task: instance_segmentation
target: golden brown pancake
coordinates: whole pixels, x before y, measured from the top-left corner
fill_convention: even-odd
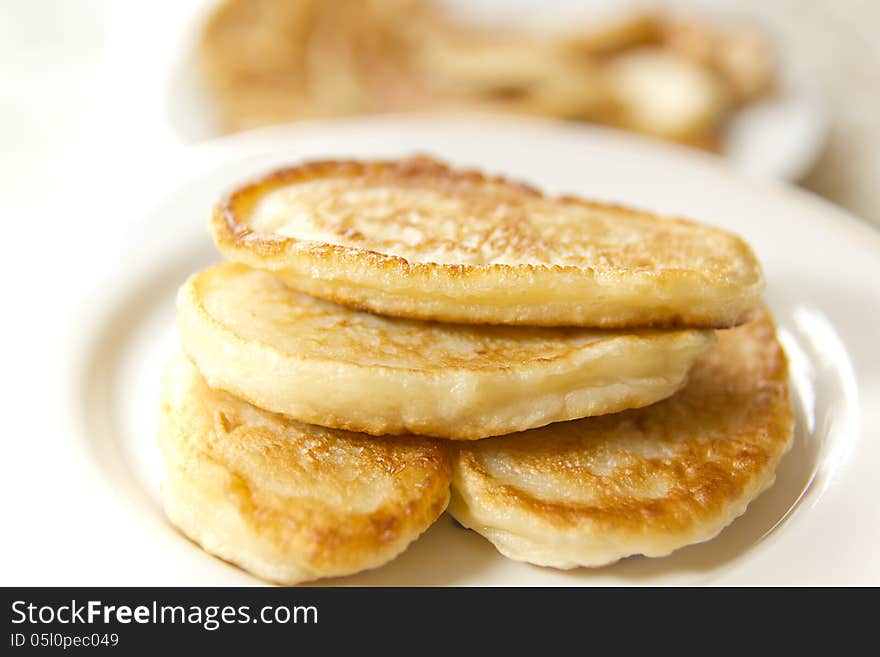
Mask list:
[[[673,397],[646,408],[554,425],[514,435],[454,446],[453,496],[448,510],[460,523],[479,532],[509,558],[560,568],[604,565],[630,555],[663,556],[678,548],[712,538],[744,511],[750,502],[773,483],[775,467],[792,444],[793,414],[789,398],[787,363],[767,312],[753,323],[719,333],[718,345],[693,368],[688,386]]]
[[[351,573],[379,566],[393,559],[434,522],[447,506],[451,468],[439,442],[417,437],[390,437],[378,440],[357,434],[302,424],[256,408],[228,394],[210,389],[187,359],[180,356],[168,366],[163,382],[159,442],[168,470],[162,489],[163,504],[170,521],[207,551],[270,581],[286,584]]]
[[[383,317],[322,301],[292,290],[269,274],[228,262],[191,276],[178,295],[178,318],[183,347],[211,386],[231,392],[258,406],[315,424],[373,434],[414,433],[456,439],[475,439],[527,429],[553,422],[612,412],[651,404],[680,390],[694,361],[715,343],[714,331],[696,329],[619,331],[444,324]]]
[[[309,163],[276,172],[234,191],[215,208],[211,225],[217,245],[228,259],[271,272],[293,289],[334,302],[387,315],[446,322],[611,328],[654,327],[729,327],[745,321],[758,307],[764,284],[761,268],[748,246],[737,236],[714,227],[570,197],[550,198],[527,186],[465,170],[455,170],[425,157],[383,162],[338,161]]]
[[[198,65],[222,129],[236,130],[317,117],[388,112],[470,110],[524,113],[609,124],[703,147],[720,148],[732,110],[766,95],[773,86],[775,63],[765,38],[743,27],[712,25],[704,20],[650,12],[638,12],[569,23],[561,34],[495,25],[477,26],[462,20],[443,3],[418,0],[227,0],[218,3],[204,24],[198,47]],[[619,62],[646,48],[661,56],[624,64]],[[717,102],[720,98],[733,100],[733,107]]]

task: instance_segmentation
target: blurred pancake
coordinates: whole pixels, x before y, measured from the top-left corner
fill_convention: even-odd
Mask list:
[[[631,50],[610,60],[606,67],[606,81],[619,109],[614,122],[621,127],[680,142],[702,142],[706,144],[718,134],[729,107],[729,98],[722,84],[713,73],[681,54],[654,46]]]
[[[607,124],[717,150],[722,145],[725,125],[736,109],[763,97],[772,90],[776,65],[766,39],[752,29],[733,24],[718,26],[686,15],[640,11],[594,12],[589,19],[567,21],[559,33],[473,23],[440,2],[423,0],[226,0],[219,2],[205,22],[198,47],[198,64],[223,129],[234,130],[317,117],[386,112],[468,110],[517,112]],[[659,57],[639,56],[642,50],[654,51]]]

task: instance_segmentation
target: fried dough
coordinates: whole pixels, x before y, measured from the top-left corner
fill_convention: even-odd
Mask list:
[[[509,558],[560,568],[603,565],[630,555],[663,556],[682,546],[711,539],[745,510],[747,505],[774,482],[774,470],[792,442],[793,414],[789,398],[786,360],[769,315],[765,314],[751,324],[719,333],[718,345],[693,368],[688,386],[672,398],[646,408],[556,425],[513,435],[453,446],[453,496],[448,510],[460,523],[479,532]]]
[[[351,573],[382,565],[395,557],[436,520],[446,506],[449,496],[450,466],[439,441],[411,436],[376,440],[361,435],[302,424],[256,408],[228,394],[210,389],[187,359],[180,356],[168,366],[163,381],[159,442],[168,469],[161,496],[170,521],[207,551],[271,581],[286,584]]]
[[[215,206],[211,227],[218,247],[229,259],[271,272],[296,290],[334,302],[392,316],[463,323],[614,328],[655,326],[728,327],[744,322],[758,306],[764,286],[762,270],[752,251],[739,237],[718,228],[571,197],[550,198],[525,185],[464,170],[455,170],[426,157],[382,162],[333,161],[309,163],[279,171],[236,190]]]
[[[731,103],[724,88],[715,75],[683,55],[656,46],[635,49],[610,59],[606,67],[606,80],[619,108],[615,121],[621,127],[668,139],[685,142],[700,138],[707,140],[718,133]]]
[[[385,112],[482,110],[534,114],[618,126],[718,151],[724,142],[724,128],[735,110],[771,92],[776,66],[766,40],[749,28],[716,25],[676,14],[649,12],[597,14],[590,20],[569,22],[561,34],[464,21],[442,3],[417,0],[227,0],[219,3],[204,24],[198,46],[199,69],[224,131],[319,117]],[[657,62],[637,55],[645,48],[662,54]],[[730,106],[725,108],[712,101],[720,90]],[[636,61],[616,65],[614,60],[636,54]]]
[[[479,439],[572,419],[647,405],[674,393],[683,385],[694,361],[715,343],[714,330],[646,330],[625,332],[573,329],[452,325],[382,317],[325,302],[291,290],[269,274],[227,262],[191,276],[178,294],[179,325],[183,348],[212,387],[226,390],[260,407],[311,423],[373,434],[415,433],[455,439]]]

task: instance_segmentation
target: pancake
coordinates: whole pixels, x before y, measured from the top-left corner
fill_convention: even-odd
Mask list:
[[[509,558],[557,568],[604,565],[630,555],[663,556],[682,546],[711,539],[746,510],[747,505],[774,482],[774,470],[792,442],[793,418],[787,383],[787,364],[769,315],[764,314],[754,322],[720,333],[717,346],[694,366],[688,386],[672,398],[649,407],[613,415],[553,425],[523,433],[453,446],[453,493],[449,511],[463,525],[478,531]]]
[[[388,438],[380,441],[356,434],[301,424],[261,410],[223,392],[211,390],[188,361],[181,356],[168,366],[163,381],[159,442],[168,469],[162,488],[163,505],[171,522],[204,549],[260,577],[284,584],[353,573],[382,565],[397,556],[441,515],[449,498],[450,466],[438,441],[413,437]]]
[[[684,142],[707,142],[721,131],[721,126],[730,108],[725,88],[716,74],[683,55],[658,46],[635,49],[611,59],[606,68],[608,83],[620,109],[616,122],[622,127],[662,138]]]
[[[214,208],[211,227],[219,249],[229,259],[271,272],[296,290],[337,303],[387,315],[446,322],[611,328],[688,326],[693,327],[728,327],[744,322],[759,305],[764,282],[760,266],[748,246],[735,235],[710,226],[570,197],[548,198],[530,187],[471,171],[453,170],[438,162],[423,157],[387,162],[330,161],[309,163],[276,172],[234,191]]]
[[[624,332],[577,329],[455,325],[383,317],[322,301],[289,289],[270,274],[228,262],[191,276],[178,294],[178,316],[183,348],[212,387],[226,390],[260,407],[315,424],[378,435],[413,433],[455,439],[476,439],[523,430],[555,422],[647,405],[672,394],[684,384],[691,365],[715,342],[714,330],[643,330]]]

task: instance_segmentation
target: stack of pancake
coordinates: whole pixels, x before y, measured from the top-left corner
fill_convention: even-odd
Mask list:
[[[223,130],[238,130],[311,118],[388,112],[481,110],[545,116],[604,124],[713,150],[722,149],[726,129],[737,113],[773,93],[777,71],[771,47],[759,33],[734,23],[718,24],[674,12],[634,11],[595,12],[593,20],[570,20],[559,33],[468,22],[440,1],[424,0],[225,0],[217,4],[203,28],[198,47],[198,67]]]
[[[657,556],[715,536],[773,481],[775,468],[790,445],[793,425],[785,358],[761,299],[764,283],[760,265],[743,240],[718,228],[570,197],[548,198],[530,187],[420,157],[388,162],[313,162],[281,170],[234,190],[214,208],[211,224],[216,244],[229,261],[192,275],[177,295],[183,354],[170,364],[164,377],[159,441],[168,468],[162,496],[169,519],[204,549],[266,579],[287,584],[374,568],[395,558],[447,509],[459,523],[482,534],[509,558],[560,568],[603,565],[633,554]]]

